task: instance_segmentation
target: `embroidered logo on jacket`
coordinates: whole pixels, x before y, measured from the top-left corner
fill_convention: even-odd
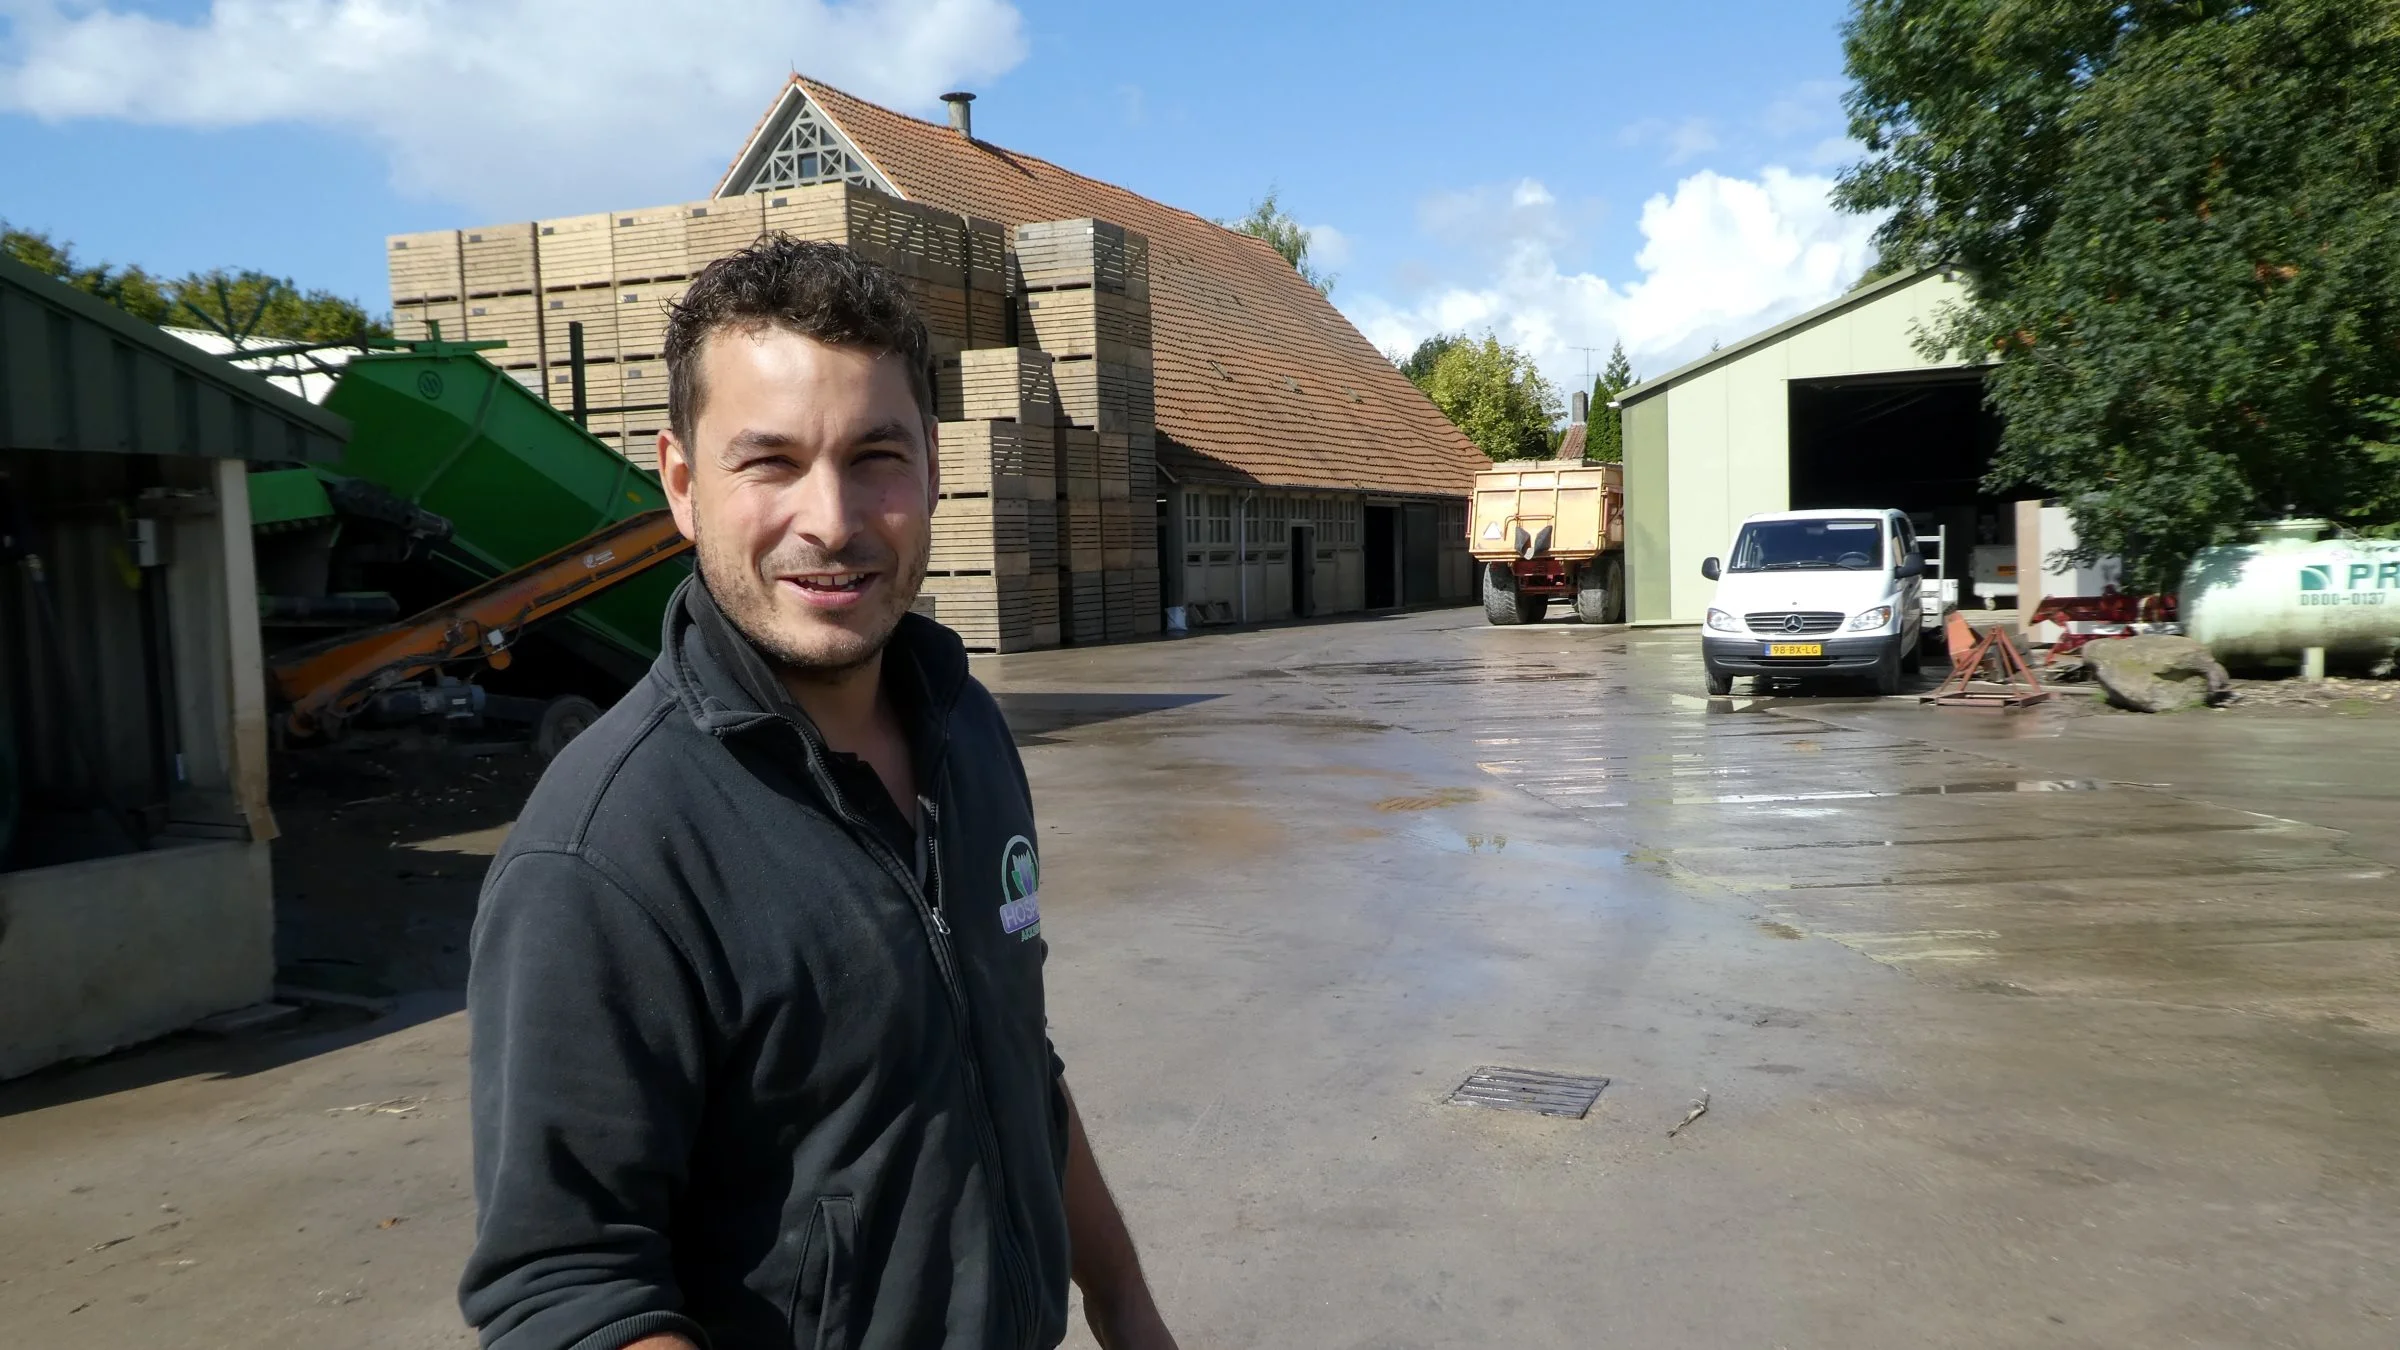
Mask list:
[[[1025,836],[1014,836],[1004,850],[1002,862],[1002,904],[999,912],[1005,933],[1018,935],[1022,941],[1038,935],[1040,918],[1038,903],[1039,862],[1034,846]]]

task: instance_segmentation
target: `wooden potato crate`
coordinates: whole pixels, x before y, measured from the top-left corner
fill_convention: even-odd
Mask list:
[[[463,296],[459,230],[444,230],[388,236],[387,241],[388,271],[392,298],[396,307],[407,303]]]
[[[1147,302],[1087,287],[1068,289],[1024,293],[1018,300],[1019,332],[1042,349],[1060,357],[1077,356],[1148,368],[1152,363],[1152,320]]]
[[[684,273],[696,276],[707,264],[751,246],[765,230],[763,198],[755,194],[711,199],[685,204]]]
[[[917,611],[952,629],[970,651],[1003,653],[1056,646],[1060,639],[1060,617],[1056,573],[1035,576],[1005,577],[983,576],[928,576],[920,590]]]
[[[535,221],[537,258],[543,287],[547,290],[613,284],[616,276],[613,258],[613,220],[606,212]]]
[[[994,222],[961,216],[850,184],[834,183],[773,191],[765,197],[764,227],[800,238],[845,244],[863,257],[902,276],[959,288],[998,292],[1008,287],[1003,229]]]
[[[1027,551],[1029,570],[1036,576],[1054,573],[1062,561],[1061,545],[1060,506],[1056,501],[1035,500],[1027,502]]]
[[[640,467],[656,473],[658,466],[657,444],[660,429],[664,424],[663,414],[651,413],[625,414],[622,452],[625,458]]]
[[[1109,569],[1103,573],[1104,611],[1104,631],[1108,641],[1122,641],[1135,636],[1135,621],[1138,610],[1138,599],[1135,586],[1135,574],[1129,569]]]
[[[1158,571],[1154,563],[1146,568],[1136,567],[1134,578],[1135,603],[1134,632],[1136,636],[1155,636],[1163,631],[1164,616]]]
[[[682,204],[615,212],[612,239],[615,278],[619,284],[681,278],[687,275],[686,225],[687,211]]]
[[[1016,421],[1029,426],[1049,427],[1056,423],[1056,392],[1052,377],[1052,360],[1047,354],[1028,348],[997,348],[965,351],[939,361],[936,371],[937,408],[943,421]]]
[[[530,291],[538,286],[534,226],[530,221],[465,230],[459,239],[464,292],[471,297]]]
[[[1122,433],[1093,433],[1097,441],[1098,477],[1101,497],[1123,502],[1131,496],[1129,437]]]
[[[1060,525],[1062,565],[1071,571],[1101,571],[1105,566],[1103,503],[1096,500],[1070,500],[1056,504]]]
[[[688,283],[677,281],[648,283],[617,288],[617,352],[622,357],[656,356],[663,351],[670,306],[688,290]]]
[[[506,341],[506,349],[483,352],[485,359],[501,365],[541,364],[543,358],[539,298],[531,293],[470,298],[465,304],[464,331],[459,336],[472,341]]]
[[[658,358],[635,358],[618,361],[618,406],[629,409],[628,416],[649,425],[663,425],[667,416],[665,409],[669,394],[669,378],[665,362]]]
[[[1101,459],[1098,433],[1088,428],[1071,426],[1059,429],[1059,451],[1061,476],[1096,483],[1100,476]]]
[[[430,340],[433,336],[433,327],[438,324],[441,339],[449,341],[461,341],[466,334],[464,301],[456,300],[424,301],[395,305],[393,323],[395,338],[402,341]]]
[[[1082,286],[1145,301],[1149,298],[1149,246],[1146,237],[1120,226],[1087,218],[1020,225],[1015,233],[1020,290],[1038,290]]]
[[[1099,504],[1101,527],[1101,540],[1104,568],[1114,570],[1134,567],[1134,534],[1129,505],[1123,499],[1103,499]]]
[[[1081,357],[1057,360],[1053,373],[1060,408],[1069,422],[1107,432],[1124,433],[1152,431],[1155,417],[1155,380],[1149,369]]]
[[[1099,569],[1063,571],[1059,573],[1061,636],[1064,641],[1077,645],[1096,644],[1106,641],[1104,582],[1103,574]]]
[[[576,290],[548,290],[541,297],[546,345],[550,347],[552,360],[565,359],[569,349],[569,323],[579,322],[583,325],[584,354],[587,360],[614,355],[617,349],[617,293],[614,287],[603,286]]]
[[[981,497],[942,498],[932,517],[931,572],[1024,576],[1030,569],[1029,505],[1026,501]]]
[[[940,491],[944,496],[968,494],[1049,502],[1056,494],[1055,453],[1052,429],[1007,421],[943,422],[939,428]]]

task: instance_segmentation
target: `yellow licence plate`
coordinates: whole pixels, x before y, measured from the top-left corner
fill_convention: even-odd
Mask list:
[[[1823,643],[1773,643],[1768,646],[1767,655],[1771,657],[1821,657],[1823,653]]]

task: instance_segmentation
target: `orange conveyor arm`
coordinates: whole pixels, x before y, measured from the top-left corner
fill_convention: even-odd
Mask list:
[[[281,654],[269,660],[269,678],[275,690],[289,705],[288,726],[294,734],[309,735],[353,717],[376,694],[448,662],[479,658],[500,669],[508,664],[511,646],[527,626],[684,553],[690,546],[666,509],[654,509],[606,526],[578,541],[409,618]]]

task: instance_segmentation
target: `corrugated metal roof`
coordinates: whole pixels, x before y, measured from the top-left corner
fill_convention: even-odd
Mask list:
[[[1662,392],[1677,383],[1739,357],[1825,319],[1944,271],[1943,264],[1900,273],[1855,289],[1834,300],[1623,391],[1615,401],[1620,408]]]
[[[201,456],[264,461],[314,461],[334,458],[351,433],[347,421],[13,259],[0,258],[0,449]]]

